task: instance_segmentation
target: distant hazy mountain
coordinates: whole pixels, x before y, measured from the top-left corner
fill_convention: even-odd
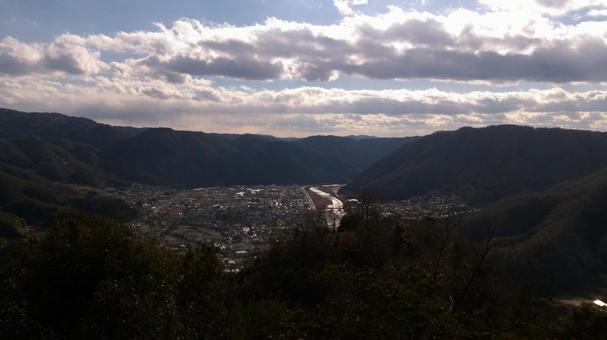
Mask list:
[[[359,140],[364,139],[369,139],[378,138],[378,137],[366,135],[349,135],[344,137],[346,137],[346,138]]]
[[[110,180],[124,180],[184,187],[218,185],[247,184],[286,184],[348,181],[359,172],[403,144],[408,139],[386,138],[313,137],[302,139],[283,139],[261,135],[211,134],[163,129],[141,129],[100,124],[88,119],[71,117],[56,113],[26,113],[0,108],[0,151],[4,151],[0,156],[0,162],[34,171],[39,176],[54,181],[95,185]]]
[[[187,187],[244,184],[296,184],[326,182],[343,182],[355,175],[356,169],[340,160],[302,149],[294,143],[264,136],[244,135],[235,137],[222,135],[179,131],[164,128],[148,130],[132,138],[122,141],[103,151],[102,156],[104,167],[107,171],[121,178],[139,182]]]
[[[414,141],[417,137],[403,138],[378,138],[366,136],[350,136],[346,137],[328,136],[314,136],[293,141],[293,142],[303,149],[321,154],[323,156],[338,160],[343,163],[348,165],[356,170],[356,172],[361,172],[407,143]]]
[[[600,272],[607,272],[607,193],[607,168],[586,177],[562,183],[543,193],[514,196],[484,208],[478,213],[467,218],[459,230],[466,238],[478,242],[492,233],[497,247],[492,251],[492,257],[502,272],[513,281],[533,282],[540,289],[559,291],[590,283],[587,278]]]
[[[117,127],[98,123],[89,119],[76,117],[71,117],[56,113],[26,113],[5,109],[0,109],[0,137],[19,136],[33,136],[43,138],[51,138],[62,139],[81,144],[85,144],[100,148],[106,147],[118,141],[134,136],[144,130],[130,127]]]
[[[85,119],[68,117],[58,114],[28,114],[10,110],[0,110],[0,223],[5,231],[22,216],[29,223],[39,223],[47,220],[57,213],[78,200],[78,194],[66,184],[71,183],[90,185],[102,185],[109,177],[98,168],[98,156],[100,147],[130,136],[131,129],[117,129]]]
[[[54,182],[85,184],[94,186],[106,183],[110,177],[100,168],[99,159],[101,150],[121,141],[134,136],[145,130],[127,127],[116,127],[97,123],[89,119],[70,117],[55,113],[24,113],[11,110],[0,109],[0,166],[8,166],[21,169],[23,173],[28,172]]]
[[[494,126],[485,128],[463,128],[456,131],[434,133],[406,144],[396,151],[356,177],[346,188],[351,191],[366,189],[374,192],[384,199],[404,199],[438,190],[454,192],[464,197],[472,204],[481,205],[496,201],[506,196],[519,193],[545,190],[559,182],[589,174],[607,165],[607,134],[596,132],[511,126]]]

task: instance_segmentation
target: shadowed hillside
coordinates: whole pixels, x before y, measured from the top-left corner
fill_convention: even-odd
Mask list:
[[[578,287],[590,283],[589,278],[599,273],[607,271],[607,177],[607,168],[588,176],[560,184],[543,193],[514,196],[487,207],[466,219],[460,229],[461,235],[472,241],[479,242],[488,237],[493,237],[495,248],[492,256],[501,272],[514,282],[535,282],[537,288],[546,292]]]
[[[251,135],[245,135],[234,138],[227,138],[223,135],[176,131],[169,129],[151,129],[139,135],[117,144],[102,153],[104,168],[109,172],[125,179],[146,183],[188,187],[245,184],[284,184],[328,182],[342,182],[354,175],[355,170],[339,161],[300,149],[293,143]]]
[[[359,172],[365,170],[372,165],[404,145],[404,144],[413,142],[417,137],[403,138],[374,138],[370,137],[364,138],[355,136],[349,137],[325,136],[314,136],[294,141],[294,143],[303,149],[315,152],[338,160],[343,163],[348,164]]]
[[[544,190],[562,181],[590,174],[607,165],[607,134],[596,132],[511,126],[493,126],[485,128],[463,128],[456,131],[440,132],[420,138],[416,141],[405,145],[358,176],[348,185],[347,190],[353,191],[365,189],[375,192],[384,199],[405,199],[437,190],[453,192],[460,195],[473,204],[480,205],[494,202],[508,195]]]
[[[270,136],[254,135],[208,134],[199,132],[177,131],[165,128],[151,129],[140,129],[99,124],[89,119],[70,117],[55,113],[24,113],[3,108],[0,112],[0,150],[5,151],[0,158],[0,162],[7,162],[11,165],[33,170],[41,176],[54,181],[98,185],[120,179],[145,183],[185,187],[242,184],[283,184],[335,182],[346,182],[376,161],[398,148],[409,139],[389,138],[365,138],[325,136],[283,140]]]
[[[363,169],[403,144],[405,139],[374,139],[356,140],[342,137],[326,136],[318,136],[292,141],[286,141],[271,137],[254,135],[226,135],[179,131],[168,129],[151,129],[133,138],[125,140],[104,151],[102,155],[105,169],[116,176],[130,180],[147,183],[187,187],[243,184],[301,184],[331,182],[341,183],[349,180]]]
[[[72,117],[56,113],[25,113],[17,111],[5,109],[0,109],[0,137],[17,136],[25,135],[43,138],[49,138],[62,139],[81,144],[87,144],[99,148],[103,148],[113,144],[121,140],[134,136],[144,130],[130,127],[119,127],[101,124],[86,118]]]
[[[120,215],[131,215],[115,203],[105,201],[97,202],[74,190],[73,185],[94,187],[129,185],[133,182],[180,187],[217,186],[221,185],[304,184],[335,182],[344,183],[356,175],[360,170],[401,145],[404,139],[328,137],[312,137],[305,139],[284,140],[270,136],[255,135],[209,134],[199,132],[177,131],[165,128],[141,129],[100,124],[88,119],[71,117],[55,113],[26,113],[0,108],[0,210],[24,218],[30,223],[39,223],[47,220],[67,207],[77,207],[110,213],[106,207],[119,207]]]

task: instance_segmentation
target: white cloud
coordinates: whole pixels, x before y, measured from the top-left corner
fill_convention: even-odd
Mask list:
[[[97,73],[104,67],[105,63],[100,60],[100,52],[90,52],[84,45],[86,41],[84,38],[72,35],[62,35],[50,44],[46,45],[37,43],[27,44],[19,41],[11,37],[6,37],[0,41],[0,74],[9,74],[15,76],[37,73],[62,73],[78,75],[82,74]]]
[[[259,24],[245,26],[207,24],[191,19],[178,20],[170,25],[159,24],[151,31],[118,32],[112,35],[95,34],[86,36],[64,34],[49,42],[26,43],[10,37],[0,39],[0,105],[27,110],[56,111],[86,115],[106,121],[142,125],[167,125],[180,128],[241,132],[251,126],[257,132],[299,135],[309,133],[373,133],[385,135],[415,134],[440,128],[514,122],[534,125],[553,125],[599,129],[606,128],[607,94],[604,86],[607,82],[607,26],[600,18],[604,10],[600,3],[592,0],[482,1],[490,10],[483,12],[459,9],[440,14],[392,8],[384,14],[371,16],[355,11],[356,6],[366,5],[366,1],[335,1],[345,16],[336,24],[318,25],[270,18]],[[362,78],[392,81],[399,79],[429,79],[455,83],[484,84],[484,91],[394,90],[349,90],[296,85],[282,90],[264,90],[216,85],[218,78],[244,80],[244,84],[255,83],[255,88],[269,87],[272,81],[324,81],[342,78],[348,80]],[[568,24],[553,17],[588,7],[593,19]],[[511,87],[525,81],[540,82],[542,90],[506,91],[493,86],[507,84]],[[583,85],[592,90],[565,91],[552,84]],[[522,11],[525,4],[532,7],[530,11]],[[113,60],[103,59],[110,52]]]
[[[357,6],[365,5],[369,2],[366,0],[333,0],[334,5],[342,15],[347,16],[353,15],[355,12],[352,7]]]
[[[523,13],[528,13],[533,12],[551,14],[555,15],[590,7],[597,6],[604,6],[605,4],[604,0],[510,0],[506,1],[500,0],[479,0],[479,3],[483,4],[493,11],[507,11]]]
[[[85,114],[92,118],[108,122],[144,126],[170,126],[175,128],[227,132],[253,132],[286,135],[302,135],[318,133],[348,134],[353,133],[370,133],[382,135],[408,135],[465,125],[480,125],[502,123],[592,128],[603,127],[603,113],[607,112],[607,90],[570,92],[557,88],[542,90],[496,92],[489,91],[450,92],[433,89],[424,90],[348,90],[333,88],[305,87],[277,90],[260,90],[217,87],[207,81],[189,78],[182,83],[171,83],[147,77],[133,79],[127,73],[124,78],[99,76],[90,77],[84,84],[72,85],[50,79],[41,81],[37,76],[11,77],[0,77],[0,105],[26,110],[63,112],[71,114]]]
[[[442,15],[393,8],[385,14],[374,16],[354,14],[333,25],[317,25],[284,21],[272,17],[263,23],[249,26],[211,25],[188,19],[178,20],[169,27],[159,23],[156,31],[120,32],[112,36],[102,35],[80,36],[65,34],[49,44],[26,44],[6,37],[0,55],[0,70],[20,69],[26,72],[59,71],[72,74],[89,74],[103,72],[105,68],[100,52],[138,54],[139,62],[147,67],[140,69],[171,81],[180,81],[184,76],[205,77],[219,77],[256,80],[300,79],[311,81],[332,79],[353,75],[376,79],[438,79],[445,80],[509,82],[523,80],[563,83],[570,82],[607,82],[607,24],[595,20],[566,25],[539,14],[514,12],[516,0],[506,9],[491,0],[483,0],[494,10],[484,14],[461,9]],[[19,59],[25,48],[35,51],[32,55],[41,57],[38,61]],[[568,1],[563,6],[577,6],[578,2]],[[345,3],[360,5],[364,0]]]

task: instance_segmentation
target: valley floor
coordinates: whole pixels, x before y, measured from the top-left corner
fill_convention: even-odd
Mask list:
[[[266,247],[269,239],[293,228],[311,212],[311,208],[299,186],[243,186],[202,188],[190,190],[177,190],[160,187],[134,186],[130,189],[122,191],[109,189],[106,193],[123,200],[140,211],[139,217],[129,223],[135,230],[157,239],[171,249],[180,252],[199,243],[210,243],[219,249],[219,255],[228,270],[238,271],[257,251]]]
[[[102,194],[120,199],[139,211],[138,217],[128,223],[132,228],[142,234],[156,239],[162,244],[172,250],[180,252],[199,243],[210,243],[219,249],[219,256],[228,271],[239,271],[253,258],[257,252],[267,248],[269,241],[305,224],[320,220],[331,229],[339,229],[339,222],[345,214],[343,198],[337,194],[342,185],[337,185],[295,186],[240,186],[201,188],[189,190],[179,190],[161,187],[134,185],[130,189],[121,190],[110,188],[103,189]],[[406,219],[421,219],[425,217],[442,218],[466,213],[472,211],[453,195],[442,195],[438,193],[404,201],[376,204],[384,216],[396,215]]]

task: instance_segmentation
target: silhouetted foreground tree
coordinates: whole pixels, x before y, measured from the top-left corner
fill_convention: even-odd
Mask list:
[[[191,251],[181,257],[138,238],[126,228],[101,219],[81,215],[56,221],[46,236],[39,240],[31,240],[21,245],[3,257],[1,267],[0,338],[47,338],[52,337],[125,339],[144,338],[200,338],[202,334],[216,333],[221,337],[230,335],[232,320],[230,314],[229,297],[235,298],[234,287],[223,272],[213,250],[205,247]]]
[[[177,255],[138,237],[126,228],[101,219],[80,215],[57,220],[44,237],[5,247],[0,258],[0,339],[98,338],[105,339],[216,339],[299,338],[321,339],[392,338],[589,338],[604,334],[607,316],[589,307],[575,310],[560,307],[504,286],[487,266],[485,259],[491,248],[490,241],[477,249],[462,248],[451,236],[451,224],[432,221],[410,223],[376,216],[367,223],[367,217],[349,216],[351,225],[340,232],[330,232],[323,228],[300,230],[276,242],[268,252],[260,253],[256,262],[240,274],[225,273],[213,249],[205,246],[190,250],[184,255]]]

